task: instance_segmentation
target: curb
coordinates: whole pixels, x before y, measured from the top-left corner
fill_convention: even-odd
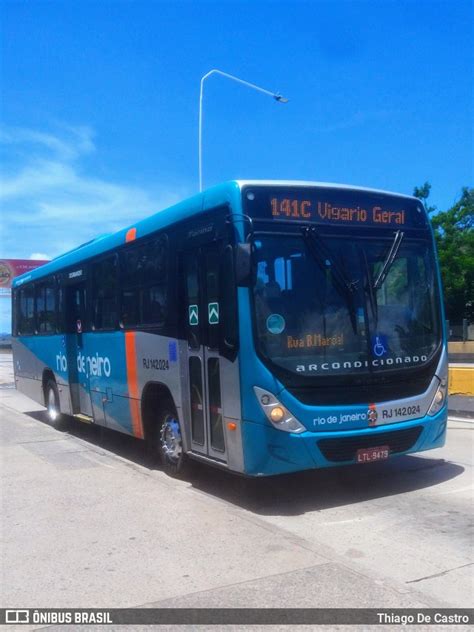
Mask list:
[[[449,410],[448,408],[448,417],[456,417],[460,419],[462,418],[470,422],[474,422],[474,413],[471,411]]]
[[[451,423],[451,422],[458,423],[474,425],[474,418],[472,417],[463,417],[455,415],[448,415],[448,422]]]
[[[472,366],[449,366],[449,379],[448,383],[449,395],[474,396],[474,365]]]

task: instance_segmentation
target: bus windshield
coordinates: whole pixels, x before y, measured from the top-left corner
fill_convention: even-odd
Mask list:
[[[257,351],[264,360],[291,373],[309,376],[373,373],[419,366],[428,362],[439,346],[441,336],[434,257],[429,239],[413,239],[406,235],[390,233],[382,236],[353,239],[346,236],[310,234],[304,230],[301,235],[257,234],[253,243],[253,297]]]

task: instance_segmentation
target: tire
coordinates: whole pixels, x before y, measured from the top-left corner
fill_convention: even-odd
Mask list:
[[[155,427],[155,434],[153,443],[154,453],[158,455],[163,469],[167,475],[176,478],[180,478],[186,475],[189,470],[189,460],[183,450],[180,424],[176,412],[171,409],[165,409],[159,416],[158,422]]]
[[[46,413],[49,424],[54,428],[58,430],[64,430],[66,423],[65,417],[60,410],[60,403],[59,394],[55,380],[50,379],[46,384],[45,393],[45,405],[47,409],[47,413]]]

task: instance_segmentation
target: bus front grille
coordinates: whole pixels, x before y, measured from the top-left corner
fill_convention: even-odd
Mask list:
[[[417,426],[411,428],[390,432],[364,435],[360,435],[352,437],[323,439],[319,440],[317,444],[323,455],[328,461],[339,462],[355,460],[357,450],[364,448],[383,446],[388,446],[391,454],[400,453],[410,449],[417,441],[422,431],[422,426]]]

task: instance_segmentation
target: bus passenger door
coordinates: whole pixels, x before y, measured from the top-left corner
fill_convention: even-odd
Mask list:
[[[190,438],[192,451],[222,462],[227,462],[227,454],[223,422],[223,408],[221,398],[221,369],[222,361],[218,353],[220,309],[219,302],[219,254],[218,245],[214,242],[202,247],[186,251],[184,257],[184,272],[187,340],[188,344],[188,364],[190,411]]]
[[[87,358],[84,347],[83,331],[86,321],[85,300],[86,286],[84,282],[65,287],[66,348],[72,411],[75,415],[84,415],[92,418],[92,408],[89,387],[89,380]]]

